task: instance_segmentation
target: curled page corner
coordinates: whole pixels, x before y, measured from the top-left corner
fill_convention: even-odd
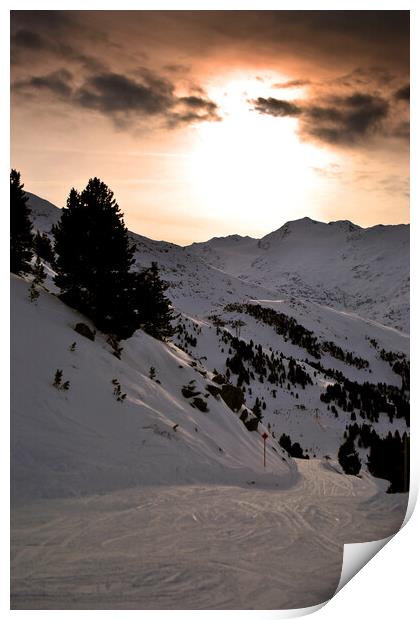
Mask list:
[[[396,534],[393,534],[386,538],[374,541],[359,543],[349,543],[344,545],[343,554],[343,560],[340,580],[336,590],[334,596],[373,558]]]
[[[381,540],[359,543],[348,543],[343,545],[343,556],[342,569],[339,583],[332,597],[324,602],[314,606],[310,607],[277,612],[276,616],[280,618],[289,618],[306,616],[319,610],[327,604],[382,548],[396,535],[394,533],[390,536]]]
[[[334,596],[376,555],[407,523],[412,516],[417,500],[418,492],[418,488],[412,485],[410,489],[406,513],[403,523],[398,531],[386,538],[374,541],[358,543],[350,543],[344,544],[342,569],[339,583],[335,592]]]
[[[418,498],[418,485],[416,480],[416,483],[410,484],[408,503],[406,512],[404,520],[400,529],[404,527],[410,519],[414,511],[415,506]]]
[[[310,607],[300,608],[285,610],[276,610],[275,615],[276,618],[294,618],[301,617],[312,614],[318,611],[322,608],[327,604],[328,600]]]

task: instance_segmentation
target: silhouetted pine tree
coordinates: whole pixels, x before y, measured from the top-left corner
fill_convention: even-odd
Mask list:
[[[171,305],[169,299],[164,295],[169,285],[160,279],[158,266],[156,262],[152,262],[151,267],[147,268],[140,273],[138,278],[139,282],[138,290],[142,293],[142,299],[141,320],[142,328],[149,334],[157,339],[164,340],[175,334],[171,323],[173,316]]]
[[[39,297],[40,294],[37,288],[38,286],[43,284],[46,278],[46,272],[39,256],[38,255],[32,270],[33,276],[33,280],[29,289],[29,298],[31,302],[36,301]]]
[[[12,273],[22,274],[31,272],[32,246],[33,241],[32,228],[32,224],[29,217],[30,211],[27,205],[28,198],[23,189],[24,185],[20,182],[20,173],[12,168],[10,175],[10,269]]]
[[[397,430],[393,436],[390,431],[386,437],[381,438],[376,435],[371,438],[371,448],[368,463],[368,469],[374,476],[388,480],[391,483],[387,491],[388,493],[405,492],[409,491],[409,438],[405,432],[401,438]]]
[[[254,404],[252,408],[252,410],[254,414],[257,418],[262,419],[261,403],[258,397],[257,396]]]
[[[292,443],[290,436],[283,433],[279,439],[278,444],[284,449],[294,458],[309,459],[309,455],[304,455],[301,445],[297,442]]]
[[[338,460],[345,473],[352,475],[356,475],[360,472],[361,466],[361,462],[358,453],[356,452],[353,439],[348,438],[340,447],[338,453]]]
[[[57,274],[54,281],[61,290],[61,298],[69,305],[79,310],[92,319],[97,327],[103,331],[114,334],[120,338],[129,338],[140,326],[141,294],[139,278],[129,272],[130,268],[134,261],[133,257],[135,246],[131,245],[121,212],[112,192],[98,177],[89,180],[85,189],[80,194],[73,188],[70,193],[60,221],[53,229],[55,244]]]
[[[52,265],[54,264],[54,257],[55,257],[51,242],[47,234],[45,233],[41,234],[38,230],[33,240],[33,246],[35,254],[42,259]]]

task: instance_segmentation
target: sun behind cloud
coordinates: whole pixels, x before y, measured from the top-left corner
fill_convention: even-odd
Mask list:
[[[321,186],[320,178],[313,169],[328,166],[331,157],[326,150],[300,140],[298,134],[298,119],[285,117],[280,124],[276,118],[255,113],[250,102],[257,93],[265,92],[269,96],[273,91],[272,87],[263,85],[258,78],[233,77],[227,83],[208,89],[210,96],[219,106],[222,122],[202,124],[196,127],[196,135],[188,163],[189,181],[194,187],[198,202],[210,209],[215,217],[226,217],[245,223],[255,222],[256,214],[258,218],[257,228],[266,228],[277,216],[279,221],[304,216],[311,194]],[[294,88],[290,95],[294,97],[298,89]]]

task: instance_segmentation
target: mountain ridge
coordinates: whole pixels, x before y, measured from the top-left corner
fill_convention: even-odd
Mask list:
[[[405,332],[409,331],[409,224],[383,225],[362,228],[347,220],[324,223],[306,217],[286,222],[283,226],[259,239],[248,236],[230,235],[182,246],[171,242],[154,240],[130,231],[131,238],[137,244],[136,263],[139,267],[148,265],[154,260],[158,262],[165,278],[171,283],[171,297],[187,311],[192,292],[204,308],[211,309],[217,301],[221,306],[235,299],[277,299],[285,296],[308,300],[340,310],[355,312],[361,316]],[[61,208],[27,191],[36,229],[48,233],[60,217]],[[186,281],[191,291],[186,292]]]

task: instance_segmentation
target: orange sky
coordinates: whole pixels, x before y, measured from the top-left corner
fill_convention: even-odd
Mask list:
[[[149,12],[19,12],[12,12],[12,166],[20,170],[26,188],[62,207],[71,186],[81,189],[91,176],[99,176],[113,189],[129,228],[150,237],[184,244],[233,233],[259,237],[281,226],[287,220],[307,216],[320,220],[349,219],[362,226],[408,222],[409,12],[282,12]]]

